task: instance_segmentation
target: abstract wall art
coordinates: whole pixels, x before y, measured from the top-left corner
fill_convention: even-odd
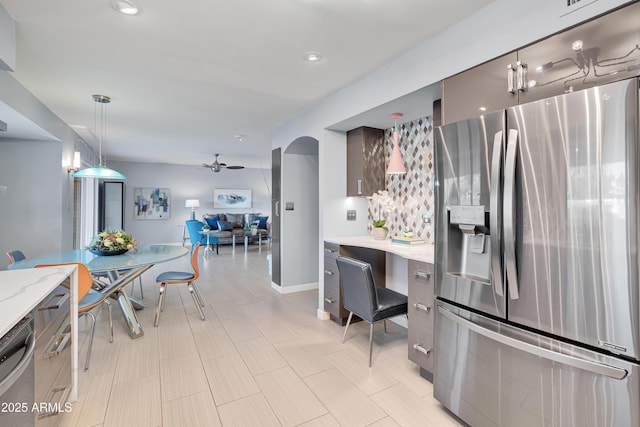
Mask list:
[[[170,212],[171,202],[170,189],[166,188],[135,188],[134,193],[134,218],[140,220],[162,220],[170,218]]]

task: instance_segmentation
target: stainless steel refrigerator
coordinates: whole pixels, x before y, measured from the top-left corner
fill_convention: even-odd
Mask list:
[[[527,104],[436,128],[436,311],[434,393],[437,400],[472,426],[640,426],[640,345],[639,245],[640,172],[638,79],[630,79]]]

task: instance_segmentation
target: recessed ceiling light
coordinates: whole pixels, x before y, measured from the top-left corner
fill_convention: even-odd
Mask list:
[[[244,137],[244,136],[240,134],[236,134],[235,136],[234,134],[234,138],[239,142],[242,142]]]
[[[304,54],[304,59],[309,62],[316,62],[320,60],[321,58],[320,54],[316,52],[308,52]]]
[[[135,15],[139,13],[139,8],[132,2],[128,0],[116,0],[112,2],[114,8],[118,11],[124,14],[129,15]]]

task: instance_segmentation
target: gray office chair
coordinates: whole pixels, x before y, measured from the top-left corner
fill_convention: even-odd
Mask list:
[[[373,324],[400,315],[407,315],[408,307],[407,296],[386,288],[376,288],[370,264],[343,256],[337,258],[337,264],[340,275],[343,304],[349,314],[342,341],[343,342],[354,313],[370,324],[369,343],[369,367],[372,366]]]

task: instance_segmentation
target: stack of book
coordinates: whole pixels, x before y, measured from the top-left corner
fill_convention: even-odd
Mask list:
[[[394,236],[392,239],[392,243],[397,243],[407,245],[414,245],[425,244],[426,242],[424,238],[417,237],[413,236],[412,237],[398,236]]]

